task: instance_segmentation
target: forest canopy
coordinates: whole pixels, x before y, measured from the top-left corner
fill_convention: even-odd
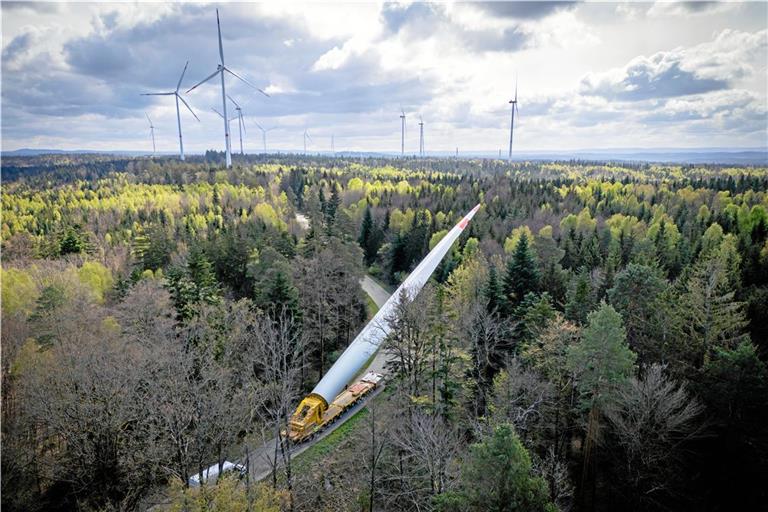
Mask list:
[[[270,510],[323,503],[332,510],[705,510],[758,509],[768,498],[763,480],[768,471],[768,174],[765,168],[588,162],[504,162],[491,160],[336,158],[304,156],[237,157],[233,169],[224,171],[213,154],[186,160],[66,155],[3,159],[2,222],[2,504],[10,510],[141,509],[159,491],[170,510],[208,498],[191,494],[184,484],[203,467],[242,455],[243,446],[265,432],[271,433],[341,354],[371,314],[358,281],[367,274],[390,286],[398,285],[460,218],[479,202],[479,211],[418,298],[399,307],[383,350],[410,357],[392,365],[389,386],[344,442],[348,458],[328,455],[324,470],[336,476],[332,482],[306,466],[245,491],[228,479],[209,498],[220,503],[262,503]],[[268,363],[281,350],[283,366]],[[352,456],[368,452],[365,463]]]

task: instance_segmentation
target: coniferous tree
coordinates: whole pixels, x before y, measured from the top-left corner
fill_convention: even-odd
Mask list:
[[[293,325],[299,325],[301,318],[301,310],[299,306],[298,293],[296,289],[282,270],[278,269],[273,274],[267,285],[266,291],[264,295],[266,309],[269,315],[275,320],[287,316],[291,321]]]
[[[556,508],[550,501],[545,480],[534,474],[530,456],[510,424],[498,425],[490,436],[470,448],[470,455],[462,467],[462,471],[458,492],[447,493],[438,497],[438,510],[448,511],[529,512],[556,512]]]
[[[748,338],[746,331],[748,323],[744,309],[744,303],[737,301],[729,282],[728,273],[728,263],[719,254],[696,263],[687,282],[686,291],[681,298],[678,312],[681,330],[681,343],[678,356],[697,369],[710,360],[713,352],[716,348],[732,349]]]
[[[621,316],[613,307],[603,302],[599,308],[588,315],[588,323],[583,332],[582,340],[569,348],[568,355],[569,366],[578,376],[577,388],[584,404],[588,407],[595,405],[602,407],[610,400],[613,392],[631,375],[637,355],[627,346],[626,333]]]
[[[527,235],[523,231],[513,254],[507,265],[507,270],[503,280],[503,290],[507,315],[512,315],[515,309],[528,293],[538,291],[540,275],[530,247]]]
[[[488,280],[484,289],[483,290],[483,296],[487,303],[487,308],[490,313],[498,313],[501,311],[503,304],[503,293],[501,285],[498,278],[498,273],[494,265],[489,266]]]
[[[363,250],[366,267],[372,265],[376,259],[381,241],[380,232],[373,219],[371,212],[370,205],[368,205],[365,210],[361,227],[361,231],[358,240],[359,245]]]
[[[579,273],[574,276],[566,295],[565,314],[566,318],[581,325],[585,324],[587,320],[587,316],[594,306],[596,302],[589,275],[586,269],[582,269]]]

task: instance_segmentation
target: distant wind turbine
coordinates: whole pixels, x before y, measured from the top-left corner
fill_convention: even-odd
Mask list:
[[[154,128],[153,124],[147,113],[145,113],[146,116],[148,120],[150,128],[150,133],[152,141],[153,149],[153,156],[155,155],[156,151]]]
[[[419,151],[420,157],[423,157],[425,152],[424,149],[424,124],[422,116],[420,114],[419,118],[420,120],[419,124],[420,130],[420,140]]]
[[[187,103],[181,96],[179,93],[179,89],[182,83],[189,61],[187,61],[185,65],[180,78],[174,91],[157,93],[143,93],[140,95],[153,96],[162,96],[171,95],[175,96],[176,109],[177,115],[177,121],[180,149],[180,160],[185,160],[180,117],[179,100],[185,105],[198,122],[200,121],[198,117]]]
[[[401,156],[404,156],[404,140],[405,132],[406,120],[406,116],[404,111],[401,105],[401,116],[400,114],[401,122]]]
[[[304,132],[304,154],[308,153],[307,152],[307,140],[312,141],[312,139],[308,133],[306,129]]]
[[[227,95],[230,101],[235,105],[235,109],[237,112],[238,126],[239,130],[240,150],[240,154],[244,156],[243,145],[243,132],[246,131],[243,118],[242,109],[238,103],[229,95]]]
[[[511,112],[511,117],[510,136],[509,149],[508,160],[511,161],[512,157],[513,138],[514,128],[515,114],[518,109],[517,104],[518,103],[517,96],[517,79],[516,81],[515,88],[515,92],[514,99],[508,102],[512,105]]]
[[[256,125],[262,133],[263,144],[263,148],[264,154],[267,154],[267,144],[266,133],[276,128],[274,128],[274,127],[266,129],[259,124],[260,123],[255,123]]]
[[[225,84],[225,71],[254,89],[269,97],[267,93],[225,66],[220,23],[218,9],[216,9],[218,37],[218,42],[220,58],[220,62],[216,71],[189,89],[187,93],[193,90],[202,84],[219,75],[221,79],[222,101],[225,136],[226,160],[226,167],[231,167],[231,155],[229,125],[229,119],[227,116],[227,98]]]

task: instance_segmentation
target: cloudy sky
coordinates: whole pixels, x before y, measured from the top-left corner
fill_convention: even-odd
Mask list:
[[[145,97],[138,93],[173,90],[186,61],[190,60],[182,91],[215,71],[218,63],[215,8],[220,8],[226,65],[271,93],[268,99],[230,76],[227,89],[242,106],[246,121],[245,150],[259,151],[262,137],[254,122],[270,128],[268,143],[271,149],[300,149],[305,128],[313,138],[308,148],[328,151],[333,134],[337,150],[399,151],[401,104],[407,115],[406,151],[418,151],[418,115],[424,117],[426,150],[497,150],[509,144],[509,102],[519,79],[519,118],[514,146],[521,151],[620,148],[764,147],[768,138],[768,3],[550,3],[546,2],[402,3],[107,3],[2,3],[2,149],[33,148],[151,150],[145,111],[153,118],[159,151],[176,151],[178,144],[173,97]],[[223,148],[222,122],[210,108],[221,108],[220,87],[212,80],[185,96],[201,121],[182,111],[185,147],[192,152]]]

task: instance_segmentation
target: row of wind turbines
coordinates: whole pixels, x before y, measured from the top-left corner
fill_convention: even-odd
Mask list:
[[[243,135],[246,131],[242,107],[226,92],[226,74],[233,76],[264,96],[269,97],[267,93],[229,68],[225,64],[220,22],[218,9],[216,9],[219,54],[220,62],[214,72],[191,87],[185,93],[186,95],[201,85],[215,78],[220,77],[222,100],[222,112],[212,107],[213,111],[221,117],[224,123],[224,127],[226,158],[226,168],[231,167],[232,161],[231,157],[230,122],[237,120],[240,146],[240,154],[244,155],[243,142]],[[187,61],[174,91],[142,93],[143,96],[174,96],[176,109],[180,154],[180,159],[185,161],[179,101],[185,106],[199,123],[199,118],[179,92],[190,61]],[[515,119],[515,115],[517,111],[517,83],[514,98],[508,102],[512,105],[508,159],[511,160]],[[401,156],[405,156],[406,113],[401,105]],[[425,157],[424,130],[424,119],[419,115],[419,157]],[[265,128],[258,123],[254,123],[262,133],[263,151],[267,153],[267,133],[275,128]],[[154,132],[155,128],[148,114],[145,114],[149,123],[150,135],[152,140],[153,154],[157,151]],[[307,153],[307,141],[312,142],[312,138],[306,129],[303,134],[304,152]],[[232,117],[228,117],[227,99],[233,104],[236,114]],[[331,140],[331,151],[335,155],[335,144],[333,134]]]

